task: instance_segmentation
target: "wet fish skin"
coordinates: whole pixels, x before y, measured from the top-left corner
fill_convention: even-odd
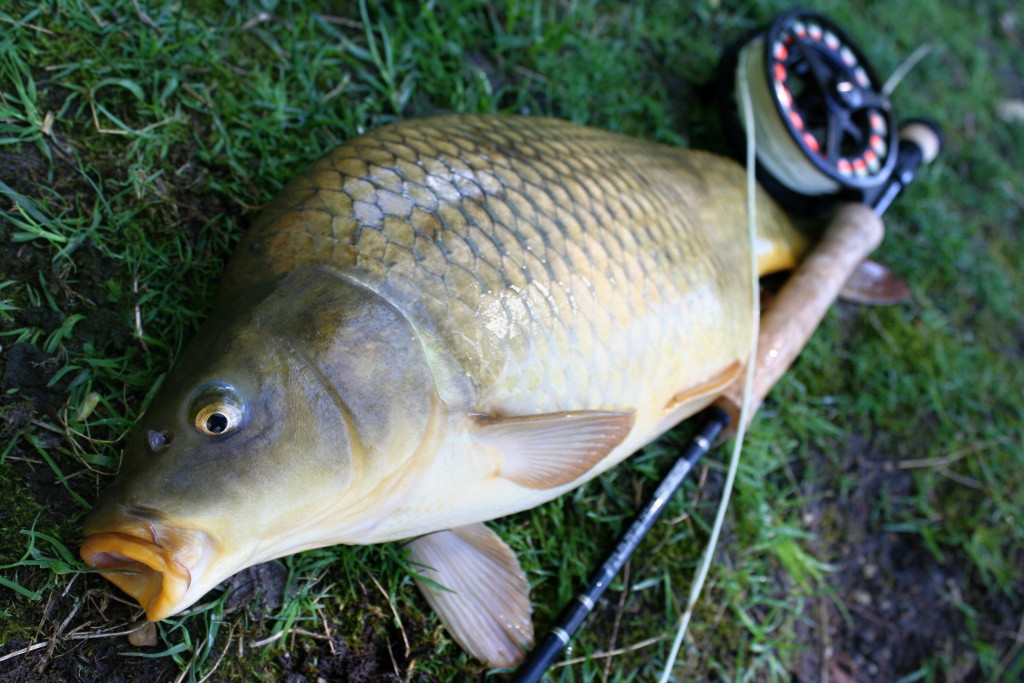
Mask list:
[[[249,565],[312,547],[397,540],[477,523],[535,506],[601,473],[709,402],[737,374],[751,343],[743,169],[728,160],[547,119],[454,115],[398,123],[358,137],[311,165],[262,212],[229,261],[212,317],[169,375],[126,450],[122,473],[87,519],[83,558],[104,569],[149,566],[138,580],[109,576],[142,601],[152,620],[180,611],[229,575]],[[498,666],[512,663],[529,637],[529,604],[520,570],[501,540],[482,527],[471,532],[433,534],[413,543],[413,555],[442,565],[450,555],[477,551],[496,576],[459,577],[460,566],[439,567],[438,582],[521,594],[498,605],[448,604],[424,591],[448,623],[463,622],[462,635],[484,629],[469,614],[493,609],[489,622],[513,625],[480,647],[457,636],[474,654]],[[804,244],[777,206],[761,195],[757,246],[761,273],[789,266]],[[234,416],[224,433],[202,433],[209,406]]]
[[[400,123],[356,139],[324,157],[286,187],[244,238],[226,272],[223,291],[226,297],[307,264],[324,264],[369,286],[402,310],[431,345],[431,354],[454,362],[458,376],[445,378],[441,393],[450,404],[472,402],[485,413],[520,414],[604,403],[623,386],[623,372],[605,373],[596,382],[592,367],[615,367],[628,358],[639,375],[641,362],[680,355],[671,348],[696,325],[706,346],[721,342],[736,356],[749,338],[749,316],[736,314],[748,304],[737,294],[745,279],[745,210],[741,169],[733,162],[702,152],[678,149],[548,119],[457,115]],[[777,244],[794,240],[786,219],[771,201],[761,201],[765,229],[776,228],[765,256],[779,258]],[[672,369],[688,376],[698,362],[683,360]],[[721,321],[695,319],[709,313],[721,314]],[[662,340],[655,355],[650,340]]]

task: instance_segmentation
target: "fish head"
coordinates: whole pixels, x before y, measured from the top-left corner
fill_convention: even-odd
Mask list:
[[[427,361],[412,327],[400,313],[377,294],[325,271],[311,269],[287,278],[272,291],[211,318],[168,375],[126,447],[120,473],[85,520],[82,559],[140,602],[153,622],[181,611],[229,576],[247,566],[306,549],[348,541],[358,531],[380,522],[401,498],[401,488],[427,461],[438,436],[438,403]]]

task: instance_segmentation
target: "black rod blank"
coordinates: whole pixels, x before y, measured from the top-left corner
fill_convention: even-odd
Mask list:
[[[655,491],[652,497],[642,509],[620,539],[612,553],[592,576],[588,588],[577,596],[566,606],[545,638],[534,649],[516,671],[513,683],[537,683],[566,646],[612,581],[659,518],[668,502],[704,454],[708,452],[713,441],[729,423],[728,415],[716,406],[705,410],[706,421]]]

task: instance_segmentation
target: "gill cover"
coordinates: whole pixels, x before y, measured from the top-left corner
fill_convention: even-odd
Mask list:
[[[122,473],[86,519],[83,558],[94,568],[124,572],[107,577],[134,596],[158,619],[182,610],[224,579],[247,566],[309,548],[343,542],[353,529],[372,527],[388,511],[377,504],[381,495],[399,484],[429,434],[432,411],[437,407],[431,374],[416,335],[402,314],[377,294],[327,270],[308,267],[283,278],[265,297],[255,297],[214,315],[174,369],[129,444]]]
[[[431,419],[438,407],[433,377],[418,336],[404,315],[377,293],[324,267],[309,267],[290,276],[266,306],[256,325],[298,358],[319,377],[349,427],[358,495],[379,494],[379,486],[408,468],[412,457],[430,439]],[[426,464],[420,456],[418,466]]]

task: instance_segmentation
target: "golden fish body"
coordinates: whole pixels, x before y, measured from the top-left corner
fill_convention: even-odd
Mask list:
[[[713,398],[667,410],[676,396],[733,375],[750,348],[751,328],[743,171],[734,163],[707,153],[669,147],[549,119],[453,115],[392,125],[356,139],[324,157],[292,182],[266,210],[244,239],[225,274],[224,297],[303,267],[321,266],[384,298],[410,322],[424,348],[455,435],[468,414],[507,417],[587,410],[635,412],[635,423],[623,443],[587,473],[587,479],[612,466]],[[580,483],[575,481],[552,490],[525,489],[489,475],[501,464],[476,462],[471,454],[449,452],[455,458],[435,471],[438,486],[458,472],[457,511],[438,494],[450,486],[424,487],[425,499],[408,506],[411,518],[391,519],[359,543],[390,540],[503,515],[537,505]],[[761,271],[788,266],[802,243],[780,211],[761,195]],[[437,522],[429,518],[431,507],[445,508]],[[479,469],[479,481],[465,476]]]
[[[709,402],[739,374],[753,337],[743,169],[712,154],[678,149],[548,119],[454,115],[397,123],[356,138],[313,164],[261,213],[228,265],[213,317],[171,373],[127,451],[122,474],[87,520],[83,557],[96,567],[136,570],[110,576],[158,619],[183,609],[224,578],[248,565],[324,544],[386,542],[471,525],[538,505],[603,472]],[[469,531],[428,536],[414,544],[413,555],[434,567],[465,547],[486,559],[479,573],[519,570],[494,532]],[[761,273],[791,265],[804,243],[779,209],[760,194],[756,250]],[[481,627],[457,624],[465,607],[428,595],[464,646]],[[512,641],[528,641],[529,604],[520,598],[494,608],[497,622],[526,609],[526,623],[511,629]],[[471,652],[497,665],[515,661],[518,644],[511,642]]]

